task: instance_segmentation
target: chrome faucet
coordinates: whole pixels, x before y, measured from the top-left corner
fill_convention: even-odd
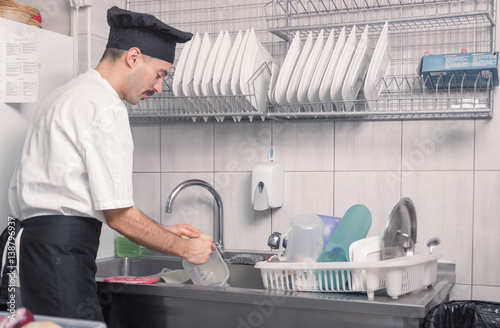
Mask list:
[[[214,221],[214,233],[218,231],[218,236],[214,236],[216,241],[216,244],[222,251],[223,247],[223,207],[222,200],[219,194],[215,189],[215,188],[205,181],[197,179],[191,179],[183,182],[176,186],[171,192],[167,199],[165,211],[168,213],[172,213],[172,208],[173,202],[179,193],[184,189],[191,186],[200,186],[206,189],[211,192],[215,199],[218,207],[218,230],[216,229],[216,225]]]

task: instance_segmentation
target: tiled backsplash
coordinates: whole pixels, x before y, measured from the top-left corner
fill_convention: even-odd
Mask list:
[[[499,223],[500,168],[492,169],[494,161],[488,160],[488,170],[479,170],[487,165],[479,159],[500,158],[500,148],[494,146],[500,137],[500,121],[495,119],[488,121],[325,122],[175,123],[152,125],[134,125],[132,129],[135,142],[134,182],[136,205],[152,217],[166,225],[184,222],[192,224],[212,234],[215,208],[210,192],[198,187],[184,190],[176,200],[171,215],[164,212],[166,199],[173,188],[184,180],[194,178],[204,179],[216,187],[223,199],[225,218],[225,244],[227,249],[241,249],[268,250],[266,243],[268,235],[274,231],[283,232],[294,215],[307,212],[329,215],[342,216],[351,205],[364,203],[372,212],[373,222],[369,235],[382,235],[391,210],[401,197],[410,197],[416,205],[418,224],[417,252],[427,252],[426,242],[430,237],[439,236],[443,243],[435,250],[457,263],[457,286],[454,293],[459,298],[475,298],[500,300],[494,290],[500,290],[500,260],[490,255],[500,251],[498,237]],[[254,165],[267,161],[267,152],[271,144],[276,149],[276,160],[285,163],[285,195],[283,208],[259,212],[251,207],[251,170]]]

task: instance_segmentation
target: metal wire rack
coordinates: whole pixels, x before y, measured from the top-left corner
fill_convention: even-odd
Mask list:
[[[438,84],[431,84],[418,74],[418,66],[424,53],[435,54],[458,53],[464,49],[468,52],[488,51],[493,53],[495,49],[496,0],[275,0],[270,2],[257,4],[263,9],[264,14],[252,4],[255,11],[248,10],[246,22],[250,26],[240,25],[235,27],[236,20],[229,20],[226,26],[222,19],[213,18],[216,26],[215,30],[227,28],[234,34],[238,28],[259,27],[258,35],[277,63],[281,63],[286,55],[286,46],[298,31],[304,40],[311,31],[316,36],[323,30],[339,32],[344,26],[348,32],[355,25],[359,27],[369,26],[371,51],[385,23],[389,22],[389,43],[392,60],[387,75],[376,82],[381,95],[376,99],[366,99],[361,91],[356,99],[341,102],[305,103],[281,106],[268,103],[267,108],[256,106],[255,94],[232,96],[186,97],[172,97],[171,82],[167,78],[163,94],[148,99],[137,106],[128,106],[131,122],[170,121],[223,121],[227,118],[237,121],[258,119],[301,120],[311,119],[348,120],[456,119],[485,119],[493,117],[493,82],[491,77],[478,76],[452,77],[449,83],[444,83],[444,78],[438,78]],[[238,4],[232,3],[233,9],[237,9]],[[189,26],[188,20],[181,23]],[[269,71],[269,66],[262,69]],[[268,25],[263,27],[262,22]]]

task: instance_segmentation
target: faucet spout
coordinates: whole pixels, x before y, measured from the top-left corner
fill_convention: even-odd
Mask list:
[[[216,241],[217,246],[221,249],[223,249],[223,207],[222,200],[219,194],[212,185],[205,181],[197,179],[191,179],[183,182],[176,186],[171,192],[167,199],[165,210],[167,213],[171,213],[174,200],[182,190],[188,187],[193,186],[200,186],[208,190],[213,195],[217,205],[218,209],[218,222],[214,222],[214,238]]]

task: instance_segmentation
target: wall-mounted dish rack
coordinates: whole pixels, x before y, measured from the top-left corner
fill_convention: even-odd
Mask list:
[[[485,119],[493,117],[493,82],[482,75],[451,79],[453,83],[438,85],[432,88],[426,87],[426,81],[417,72],[423,54],[441,54],[467,52],[495,52],[496,0],[299,0],[273,0],[265,5],[265,16],[269,32],[290,43],[297,31],[304,40],[311,31],[317,36],[322,29],[328,31],[333,29],[337,34],[344,26],[348,32],[355,25],[361,29],[368,24],[372,49],[384,25],[388,20],[390,53],[392,58],[387,75],[375,83],[380,90],[379,98],[366,100],[362,92],[346,106],[337,102],[307,103],[280,106],[270,104],[265,108],[256,108],[252,99],[255,95],[195,97],[175,97],[169,92],[168,81],[163,94],[148,99],[137,106],[128,106],[131,122],[179,121],[196,120],[204,121],[213,120],[222,121],[227,118],[237,121],[259,119],[299,120],[316,119],[345,120],[457,119]],[[284,58],[275,58],[278,63]]]

